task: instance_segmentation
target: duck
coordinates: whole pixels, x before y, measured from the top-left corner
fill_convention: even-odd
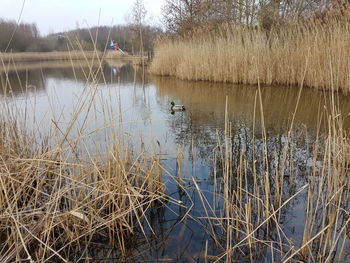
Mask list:
[[[173,101],[169,104],[171,104],[171,111],[175,112],[176,111],[185,111],[185,106],[183,105],[175,105],[174,101]]]

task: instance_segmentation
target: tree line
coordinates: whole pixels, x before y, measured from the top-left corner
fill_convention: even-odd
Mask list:
[[[14,21],[0,19],[0,52],[47,52],[52,51],[85,50],[103,50],[109,45],[112,40],[118,43],[121,49],[130,53],[138,53],[142,42],[144,51],[151,51],[153,47],[153,41],[162,31],[160,28],[147,25],[142,25],[142,39],[140,39],[139,28],[134,25],[100,26],[89,28],[81,28],[59,33],[50,34],[44,37],[40,36],[38,28],[35,24],[25,23],[18,24]]]
[[[265,30],[269,30],[273,27],[307,20],[316,18],[322,21],[328,13],[342,14],[342,10],[350,7],[350,0],[166,0],[163,9],[163,24],[167,33],[175,33],[179,35],[186,35],[199,28],[208,28],[226,23],[241,25],[251,28],[258,27]],[[35,24],[25,23],[18,24],[14,21],[0,19],[0,52],[46,52],[51,51],[84,50],[104,50],[111,40],[116,41],[123,50],[132,54],[146,51],[152,51],[154,40],[164,32],[158,27],[148,25],[144,22],[146,13],[142,0],[135,0],[132,16],[133,22],[127,25],[93,27],[89,29],[83,28],[48,35],[44,37],[40,36],[38,28]]]
[[[111,41],[117,42],[122,50],[131,53],[131,54],[138,53],[142,42],[144,50],[151,51],[153,47],[153,40],[162,33],[161,29],[157,27],[146,25],[142,26],[142,38],[140,40],[139,29],[132,25],[120,25],[112,27],[106,26],[93,27],[88,29],[86,28],[73,30],[66,32],[53,34],[48,36],[47,39],[51,40],[55,50],[61,51],[65,51],[69,49],[78,50],[82,49],[85,50],[94,50],[94,48],[102,51],[108,48]]]
[[[326,12],[333,9],[341,9],[349,5],[350,0],[166,0],[164,10],[164,21],[167,31],[183,35],[198,27],[226,23],[244,25],[248,27],[257,27],[268,30],[273,27],[290,23],[297,23],[308,19],[316,15],[322,16]]]
[[[28,51],[34,49],[34,45],[40,45],[39,36],[39,32],[35,24],[24,23],[18,24],[13,21],[7,21],[0,18],[0,51],[5,52],[3,51],[8,51],[12,50],[21,52],[24,51]]]

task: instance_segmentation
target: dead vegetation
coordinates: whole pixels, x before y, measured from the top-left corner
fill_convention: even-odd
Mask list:
[[[250,84],[257,84],[259,78],[261,84],[271,85],[275,84],[290,85],[299,85],[303,81],[305,86],[328,90],[332,89],[342,91],[346,93],[350,91],[349,69],[350,54],[348,46],[350,38],[350,21],[344,18],[332,20],[325,24],[318,22],[308,25],[287,26],[267,32],[259,29],[251,29],[240,26],[222,26],[213,32],[199,32],[190,37],[163,39],[156,44],[154,59],[149,71],[154,74],[173,76],[186,80],[204,80],[208,81]],[[306,68],[305,79],[304,73]]]
[[[64,129],[60,128],[53,119],[52,124],[46,123],[46,132],[33,130],[34,124],[29,124],[23,120],[21,113],[7,103],[9,98],[3,97],[1,102],[0,151],[0,262],[24,261],[31,262],[76,262],[89,260],[89,251],[95,248],[97,243],[105,243],[116,251],[120,260],[128,257],[128,247],[133,246],[142,241],[139,236],[147,236],[142,227],[147,223],[146,212],[155,205],[170,201],[165,194],[165,186],[162,179],[163,173],[159,158],[142,153],[135,155],[130,148],[126,147],[117,128],[111,129],[107,124],[87,134],[82,133],[84,122],[79,127],[78,120],[80,116],[84,120],[88,114],[93,114],[91,103],[94,99],[97,83],[90,85],[78,100],[79,104]],[[97,134],[104,134],[105,138],[101,144],[95,138]],[[90,72],[91,79],[96,78],[95,72]],[[95,148],[89,146],[93,139]],[[109,115],[105,114],[106,123]],[[50,132],[50,126],[55,130]]]

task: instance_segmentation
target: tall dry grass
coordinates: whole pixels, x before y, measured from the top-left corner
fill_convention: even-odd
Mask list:
[[[333,107],[320,115],[319,122],[329,127],[325,136],[318,135],[311,147],[312,153],[309,165],[305,163],[306,169],[298,168],[296,145],[292,135],[296,132],[292,118],[289,130],[285,133],[281,152],[277,152],[269,143],[266,131],[262,130],[261,139],[257,139],[252,131],[252,140],[249,144],[249,148],[236,148],[231,131],[231,124],[228,118],[227,101],[226,108],[225,136],[223,141],[219,141],[215,155],[213,204],[204,198],[204,193],[194,181],[194,183],[202,202],[203,209],[208,212],[202,219],[214,241],[223,252],[218,255],[205,254],[205,258],[210,258],[216,262],[347,262],[349,255],[350,237],[349,233],[350,223],[350,190],[349,185],[350,139],[343,127],[343,118],[335,105],[335,94],[330,95]],[[263,112],[260,89],[255,98],[255,112]],[[254,123],[264,125],[264,118],[262,113],[260,119],[254,119]],[[294,230],[302,232],[298,235],[293,235]]]
[[[96,242],[108,242],[118,253],[120,259],[126,256],[127,249],[133,237],[135,231],[142,231],[146,212],[156,200],[164,202],[163,186],[161,182],[161,170],[157,159],[149,162],[144,155],[134,160],[128,151],[115,144],[104,157],[105,161],[101,162],[101,156],[86,158],[85,161],[69,158],[66,147],[60,148],[40,147],[33,150],[34,140],[24,134],[9,123],[4,123],[1,127],[2,134],[0,140],[1,149],[0,174],[0,235],[2,241],[0,247],[0,262],[11,262],[25,260],[29,262],[76,262],[83,259],[87,260],[89,256],[87,252],[95,247]],[[133,245],[137,246],[136,239]]]
[[[103,107],[103,126],[96,126],[93,131],[85,132],[86,122],[89,116],[96,116],[94,104],[98,87],[98,77],[102,69],[101,60],[99,67],[93,70],[92,63],[88,75],[91,82],[86,83],[86,88],[78,98],[76,107],[71,114],[71,119],[66,119],[66,125],[59,125],[52,116],[52,123],[46,123],[47,130],[35,131],[36,123],[28,123],[20,110],[10,103],[11,95],[2,97],[0,105],[0,241],[0,262],[87,262],[92,259],[91,251],[98,250],[93,258],[106,260],[111,253],[121,261],[126,260],[130,254],[127,249],[135,246],[147,239],[144,227],[150,228],[146,215],[148,210],[156,204],[169,202],[169,198],[164,194],[165,188],[162,177],[163,171],[159,158],[151,156],[142,152],[136,155],[130,147],[125,145],[120,129],[115,123],[114,117],[119,114]],[[101,254],[103,249],[97,250],[102,246],[106,247],[106,255]],[[11,91],[11,82],[7,85]],[[115,103],[109,100],[109,105]]]
[[[112,125],[118,114],[108,107],[103,108],[105,121],[103,127],[96,127],[96,131],[85,133],[84,125],[88,114],[94,115],[94,102],[98,82],[93,80],[102,72],[90,72],[86,91],[80,97],[73,113],[64,130],[58,129],[52,134],[56,137],[38,141],[27,126],[23,126],[18,116],[5,101],[1,108],[0,139],[0,239],[0,262],[24,261],[33,262],[91,262],[90,252],[103,244],[118,251],[117,261],[127,260],[128,248],[137,246],[136,230],[142,234],[145,226],[151,228],[146,216],[147,211],[156,203],[177,202],[164,194],[163,173],[160,157],[152,157],[142,154],[135,156],[124,144],[118,129]],[[251,147],[234,149],[232,130],[232,125],[229,121],[229,109],[227,100],[225,112],[224,140],[219,142],[214,154],[213,195],[218,204],[210,204],[194,179],[193,184],[203,205],[203,216],[195,219],[204,223],[215,244],[223,253],[210,256],[207,242],[205,250],[205,260],[233,262],[238,261],[258,262],[265,260],[267,255],[271,262],[344,262],[348,256],[350,216],[349,190],[350,139],[345,131],[332,92],[331,109],[323,114],[328,130],[327,136],[318,138],[313,146],[312,168],[300,175],[296,171],[293,121],[296,113],[292,117],[290,128],[286,133],[281,153],[269,148],[267,134],[263,128],[259,141],[254,137],[257,126],[266,127],[260,88],[253,99],[255,103]],[[305,220],[302,240],[298,244],[288,235],[285,220],[286,211],[293,208],[292,203],[304,202],[305,199]],[[98,147],[93,151],[94,146],[98,145],[95,135],[101,131],[104,135],[104,151]],[[307,79],[311,56],[303,62],[309,66],[304,67],[300,82]],[[254,76],[260,76],[260,64],[256,61],[251,65],[255,71]],[[183,184],[185,177],[178,169],[178,185]],[[179,149],[177,164],[181,167],[181,150]],[[117,102],[106,99],[108,106]],[[252,159],[247,155],[248,150],[252,151]],[[99,255],[103,261],[107,255]],[[330,76],[337,75],[331,71]]]
[[[325,24],[317,23],[305,25],[289,26],[268,33],[258,29],[249,29],[233,26],[222,26],[214,32],[197,33],[194,37],[162,39],[156,45],[154,59],[149,71],[154,74],[174,76],[186,80],[202,80],[250,84],[257,84],[258,77],[261,83],[269,85],[274,84],[282,84],[291,85],[300,84],[303,78],[305,68],[307,68],[304,85],[312,87],[331,89],[333,83],[334,89],[346,92],[350,92],[350,50],[349,46],[350,38],[350,21],[346,19],[340,21],[334,20]]]

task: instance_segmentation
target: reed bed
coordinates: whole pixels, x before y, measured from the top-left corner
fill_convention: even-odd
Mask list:
[[[24,120],[19,110],[10,105],[6,97],[2,97],[1,107],[0,144],[0,262],[87,262],[93,259],[106,260],[111,253],[120,261],[126,260],[130,255],[128,249],[147,239],[143,227],[148,224],[146,215],[148,210],[155,205],[170,201],[164,193],[165,189],[162,177],[163,173],[159,158],[143,153],[135,155],[130,147],[124,144],[119,128],[114,127],[113,113],[105,111],[104,116],[105,121],[103,127],[95,127],[93,132],[84,133],[84,126],[88,115],[96,114],[92,105],[96,95],[98,73],[102,67],[98,68],[96,73],[90,66],[90,81],[78,100],[76,108],[65,126],[59,127],[53,116],[52,123],[54,130],[50,131],[50,124],[46,123],[47,131],[38,131],[32,128],[37,125]],[[108,254],[102,255],[100,250],[93,255],[95,249],[104,245]],[[102,134],[104,139],[100,146],[97,138]]]
[[[333,102],[333,109],[319,116],[319,129],[324,125],[328,130],[325,136],[317,136],[315,141],[310,147],[312,153],[303,165],[298,164],[295,134],[298,132],[291,120],[290,130],[285,133],[281,152],[277,151],[274,145],[270,143],[265,131],[262,130],[261,138],[256,138],[253,131],[247,147],[234,143],[235,138],[232,132],[226,105],[225,135],[223,141],[218,142],[217,150],[214,154],[214,184],[213,203],[208,202],[203,191],[194,183],[206,214],[201,219],[213,241],[223,252],[218,255],[212,255],[205,251],[205,258],[218,262],[347,262],[349,256],[350,238],[349,234],[350,222],[350,194],[349,189],[350,140],[343,126],[342,118]],[[260,90],[255,97],[256,112],[263,112]],[[292,227],[296,225],[302,230],[300,235],[293,235]],[[261,119],[253,121],[264,126],[264,118],[262,113]],[[333,94],[330,100],[334,102]]]
[[[213,31],[195,33],[194,36],[180,38],[172,37],[159,40],[155,47],[155,56],[150,68],[152,74],[173,76],[186,80],[205,80],[209,81],[251,84],[257,84],[258,78],[262,84],[271,85],[275,84],[292,85],[300,84],[303,79],[305,66],[307,69],[303,85],[318,88],[340,90],[346,93],[350,92],[350,51],[349,47],[350,35],[350,21],[346,18],[338,20],[329,21],[325,24],[315,22],[304,25],[287,26],[267,32],[259,29],[250,29],[238,26],[224,25]]]
[[[39,138],[26,122],[21,122],[20,113],[10,107],[5,97],[0,109],[0,219],[0,262],[87,262],[95,260],[106,261],[111,253],[116,253],[114,259],[120,262],[135,260],[134,254],[139,243],[147,243],[146,232],[152,232],[152,224],[147,217],[147,211],[170,202],[185,208],[181,203],[166,195],[160,156],[133,153],[132,148],[126,146],[121,135],[122,120],[120,104],[113,98],[97,98],[97,90],[102,71],[102,61],[98,60],[99,67],[93,71],[90,64],[85,90],[77,100],[77,104],[64,126],[59,126],[58,121],[52,119],[54,130],[46,136]],[[297,159],[296,138],[295,134],[300,132],[294,123],[301,92],[288,129],[281,140],[281,151],[276,150],[275,144],[270,143],[267,133],[260,84],[254,96],[253,125],[251,137],[241,140],[246,143],[236,144],[230,119],[229,100],[226,99],[224,135],[218,142],[213,152],[205,151],[213,156],[213,181],[212,203],[207,200],[208,192],[201,191],[198,181],[184,185],[188,178],[181,168],[184,148],[179,148],[176,160],[178,185],[183,195],[194,189],[202,206],[200,217],[191,215],[192,199],[181,221],[189,218],[200,223],[211,237],[216,250],[209,249],[209,241],[205,246],[203,255],[204,261],[225,262],[299,262],[345,262],[349,256],[350,200],[349,176],[350,154],[350,140],[343,126],[342,116],[337,108],[335,91],[338,77],[331,66],[329,74],[332,81],[328,98],[330,106],[318,114],[319,128],[326,129],[326,136],[317,135],[315,141],[310,147],[312,154],[309,159],[311,166],[304,165],[305,169],[300,169]],[[299,204],[303,219],[299,222],[303,231],[301,236],[295,238],[288,227],[288,217]],[[308,76],[312,58],[309,52],[302,62],[301,90]],[[261,76],[261,65],[255,59],[253,76]],[[103,119],[103,127],[94,127],[98,115]],[[105,101],[100,109],[95,102],[99,99]],[[102,256],[100,247],[107,247],[107,254]],[[219,249],[220,254],[209,254]],[[98,138],[102,138],[103,144],[99,145]],[[117,104],[119,111],[111,106]]]

